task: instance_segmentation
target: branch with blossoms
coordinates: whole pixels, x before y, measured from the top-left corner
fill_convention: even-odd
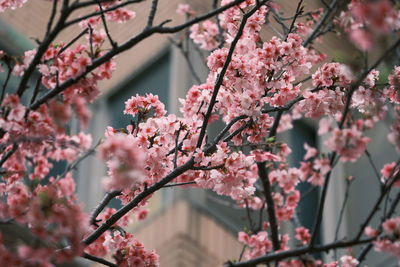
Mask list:
[[[373,141],[367,134],[385,120],[391,123],[387,141],[400,152],[400,67],[394,66],[391,75],[383,78],[378,69],[400,47],[400,39],[392,40],[370,67],[368,56],[382,39],[399,34],[400,14],[390,0],[368,1],[352,1],[343,11],[339,1],[334,0],[317,10],[308,10],[301,0],[297,1],[292,14],[282,14],[279,1],[265,0],[229,0],[213,1],[213,10],[200,16],[186,4],[180,4],[176,12],[187,19],[184,23],[169,27],[170,20],[155,24],[160,1],[152,0],[144,28],[121,44],[116,42],[108,25],[112,22],[122,23],[135,18],[134,8],[141,0],[103,0],[73,1],[53,1],[43,39],[38,41],[36,49],[25,52],[23,57],[15,58],[0,51],[0,72],[7,71],[0,98],[0,161],[1,171],[0,194],[0,224],[21,227],[43,242],[26,242],[22,237],[20,243],[11,242],[6,235],[0,234],[0,262],[8,261],[10,266],[39,265],[67,262],[77,256],[108,266],[159,266],[156,251],[147,251],[141,242],[125,229],[135,217],[138,222],[148,215],[147,203],[152,194],[163,188],[193,187],[212,190],[233,199],[235,207],[245,210],[249,226],[237,234],[243,248],[236,262],[227,262],[224,266],[253,266],[273,263],[279,266],[357,266],[372,248],[400,258],[400,218],[394,217],[400,198],[398,191],[400,184],[399,162],[392,159],[382,166],[373,161],[374,150],[366,147]],[[125,102],[124,113],[132,116],[132,123],[119,130],[107,126],[103,140],[93,147],[91,135],[82,132],[74,135],[67,131],[72,118],[76,115],[83,130],[92,116],[87,106],[100,94],[98,82],[111,78],[115,67],[113,58],[156,34],[171,34],[183,31],[186,45],[191,40],[197,49],[209,53],[206,62],[209,73],[205,82],[191,87],[181,102],[181,116],[169,114],[156,95],[133,96]],[[327,206],[327,192],[339,178],[333,172],[342,162],[349,166],[362,156],[366,155],[378,181],[378,196],[353,238],[338,235],[351,194],[356,194],[355,187],[346,187],[333,240],[324,242],[317,240],[324,226],[323,216]],[[102,181],[106,194],[88,216],[77,202],[75,183],[71,172],[82,161],[95,151],[108,168],[107,176]],[[292,147],[281,135],[293,127],[293,121],[302,119],[319,122],[318,134],[326,140],[320,149],[302,143],[305,153],[298,168],[288,160]],[[326,35],[332,31],[344,33],[365,58],[362,67],[352,69],[344,63],[327,61],[327,56],[318,50]],[[312,226],[301,225],[300,203],[309,193],[321,190]],[[78,26],[82,29],[75,37],[62,43],[54,43],[61,31]],[[335,255],[342,248],[351,249],[364,246],[357,257],[342,254],[339,263]],[[0,11],[17,8],[27,2],[6,0],[0,3]],[[51,176],[54,162],[68,162],[65,172],[55,177]],[[211,141],[209,136],[213,121],[219,121],[225,125]],[[334,250],[335,258],[324,257],[325,264],[314,255]],[[107,206],[114,199],[121,201],[122,207],[116,210]],[[20,79],[17,88],[9,88],[11,75]],[[182,50],[193,72],[188,47]],[[300,183],[311,188],[305,192],[300,191]],[[293,231],[285,232],[284,224],[291,224]],[[278,37],[267,35],[266,29],[272,30]],[[78,18],[74,15],[78,12],[87,12]],[[257,222],[252,215],[256,210],[258,214]],[[112,260],[103,259],[107,255],[112,255]]]

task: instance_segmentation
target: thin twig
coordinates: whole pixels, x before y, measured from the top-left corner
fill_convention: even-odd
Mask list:
[[[97,148],[101,143],[101,140],[99,140],[98,143],[91,148],[87,150],[80,156],[68,165],[68,166],[65,170],[57,179],[58,179],[65,176],[67,173],[76,168],[76,166],[80,164],[83,160],[89,156],[94,153]]]
[[[71,9],[75,11],[76,10],[81,8],[88,7],[93,5],[97,5],[99,3],[97,2],[104,3],[109,3],[115,1],[113,0],[92,0],[84,1],[80,0],[76,0],[72,3],[71,8]]]
[[[289,30],[288,28],[280,18],[280,17],[276,10],[274,9],[276,8],[272,8],[270,9],[273,15],[274,20],[280,25],[281,25],[283,31],[283,35],[287,35],[287,34]],[[272,24],[271,27],[273,27]]]
[[[382,223],[380,223],[378,229],[376,229],[380,232],[382,229],[382,224],[385,220],[391,217],[394,213],[398,204],[399,204],[400,200],[400,193],[398,193],[395,199],[392,203],[391,207],[387,215],[383,217],[381,221]],[[363,249],[357,258],[360,263],[364,260],[367,254],[373,246],[372,242]]]
[[[6,88],[8,84],[11,75],[12,69],[8,58],[5,62],[7,66],[8,70],[6,78],[4,83],[2,87],[2,90],[0,98],[0,103],[2,103],[5,95]]]
[[[32,97],[30,101],[30,104],[32,104],[35,100],[39,92],[40,87],[42,78],[42,75],[40,74],[36,82],[36,83]],[[28,117],[30,110],[28,107],[25,112],[24,119],[25,117],[25,123],[28,119]]]
[[[90,24],[88,24],[89,33],[89,37],[90,53],[90,57],[92,62],[94,59],[94,55],[95,57],[94,53],[93,44],[93,29]]]
[[[64,46],[60,49],[57,55],[58,57],[61,54],[69,47],[89,31],[89,28],[84,29],[82,32],[81,32],[74,38]]]
[[[42,78],[42,75],[39,75],[39,76],[36,83],[32,97],[30,101],[30,104],[32,104],[35,100],[39,92],[41,82]]]
[[[101,13],[100,15],[104,28],[107,37],[113,49],[117,48],[118,46],[118,44],[113,40],[109,31],[105,17],[103,8],[99,0],[97,0],[98,2],[98,6]]]
[[[298,17],[303,11],[303,7],[301,7],[303,0],[300,0],[298,3],[295,14],[292,21],[288,31],[285,38],[285,42],[287,40],[288,36],[293,30],[295,23]]]
[[[206,146],[205,153],[210,153],[213,151],[212,146],[214,149],[216,145],[224,136],[231,128],[235,123],[243,119],[245,119],[249,116],[245,115],[241,115],[241,116],[236,117],[229,122],[224,128],[223,130],[219,132],[217,136],[216,136],[211,144]],[[226,142],[230,140],[224,139],[224,142]],[[245,123],[246,126],[247,128],[247,123]],[[232,135],[235,136],[236,134]]]
[[[53,2],[52,11],[47,25],[47,29],[45,35],[46,36],[48,35],[51,30],[51,27],[53,23],[57,9],[57,6],[58,0],[53,0]]]
[[[146,27],[149,28],[151,28],[153,25],[153,23],[155,16],[157,10],[158,0],[153,0],[152,3],[152,4],[149,15],[148,14],[148,19]]]
[[[325,22],[331,14],[336,7],[337,5],[340,1],[338,0],[333,0],[318,23],[313,31],[309,36],[303,43],[302,46],[305,47],[313,41],[316,37],[319,31]]]
[[[18,145],[17,144],[13,144],[13,145],[10,151],[9,151],[1,158],[0,163],[0,169],[6,161],[15,153],[18,148]]]
[[[191,73],[193,78],[194,78],[199,85],[201,82],[201,80],[194,69],[193,65],[189,58],[188,52],[184,50],[182,44],[180,44],[176,42],[171,38],[169,38],[170,42],[178,48],[184,58]]]
[[[174,160],[173,159],[174,168],[177,168],[177,164],[178,150],[179,149],[178,144],[180,132],[181,128],[180,127],[177,131],[175,141],[175,145]]]
[[[215,18],[217,23],[218,31],[218,38],[219,44],[218,48],[222,48],[224,45],[223,30],[221,26],[220,20],[218,15],[216,15]],[[213,3],[213,9],[216,9],[217,7],[218,0],[214,0]]]
[[[390,182],[389,184],[385,186],[375,204],[371,210],[371,211],[361,226],[359,231],[357,235],[356,236],[357,239],[360,239],[365,229],[378,210],[381,203],[384,198],[393,185],[400,177],[400,173],[397,173]]]
[[[244,244],[241,251],[238,261],[240,262],[241,261],[244,254],[245,250],[247,246],[248,245]]]
[[[378,181],[380,185],[382,185],[381,178],[381,176],[380,176],[376,166],[375,165],[372,159],[372,157],[368,150],[366,148],[365,153],[373,169],[375,176],[376,176]]]
[[[350,181],[346,179],[347,184],[344,198],[340,212],[338,220],[336,227],[335,235],[334,240],[336,241],[338,240],[338,236],[344,213],[345,208],[349,197],[349,193],[350,189],[351,181]],[[337,252],[335,249],[334,254],[335,254],[334,257],[335,261],[337,258]]]
[[[246,198],[245,201],[245,206],[247,218],[249,223],[250,227],[249,227],[253,234],[255,232],[254,228],[255,224],[254,224],[252,219],[251,216],[250,209],[248,204],[248,200]]]
[[[290,250],[271,253],[261,256],[245,261],[235,263],[229,262],[223,266],[226,267],[253,267],[258,265],[256,264],[264,264],[292,257],[300,256],[306,254],[310,254],[332,250],[333,249],[344,248],[357,245],[367,244],[373,242],[376,238],[369,238],[365,239],[359,240],[354,239],[347,241],[348,240],[337,241],[327,244],[323,245],[319,245],[311,248],[309,246],[305,246],[297,248]]]
[[[346,179],[347,185],[344,198],[340,212],[340,213],[336,229],[335,233],[335,237],[334,239],[335,241],[338,240],[338,235],[339,231],[343,216],[346,204],[349,196],[349,193],[351,182],[347,180]]]
[[[259,178],[263,185],[264,191],[264,195],[266,200],[267,208],[268,218],[270,225],[271,237],[273,245],[273,249],[276,251],[280,249],[280,244],[279,240],[278,227],[277,219],[275,209],[275,204],[274,200],[272,196],[272,189],[270,181],[268,177],[268,172],[266,166],[266,162],[257,162],[258,174]],[[278,128],[283,111],[279,111],[276,116],[273,124],[270,130],[268,137],[270,138],[275,136]]]
[[[184,137],[178,145],[178,147],[177,148],[175,147],[170,150],[166,155],[167,156],[168,156],[175,152],[176,149],[179,149],[177,150],[182,151],[181,149],[184,141],[186,140],[190,133],[189,130]]]

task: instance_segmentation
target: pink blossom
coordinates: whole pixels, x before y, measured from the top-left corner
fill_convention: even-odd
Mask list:
[[[185,15],[189,13],[190,6],[187,4],[178,4],[178,6],[176,10],[176,13],[180,15]]]
[[[300,227],[296,228],[296,233],[295,238],[300,241],[302,245],[306,245],[309,241],[311,237],[311,234],[309,233],[309,229],[308,229],[304,227]]]
[[[382,175],[381,179],[382,183],[388,184],[397,174],[398,173],[398,169],[395,162],[393,162],[391,163],[385,164],[381,170],[380,171]],[[398,181],[396,181],[393,185],[393,186],[398,187],[400,186],[400,182]]]
[[[146,94],[146,97],[141,97],[143,96],[136,95],[136,97],[132,97],[128,100],[125,103],[125,107],[124,114],[129,114],[133,116],[140,112],[147,114],[153,107],[156,117],[160,117],[164,116],[166,112],[164,104],[162,103],[158,100],[158,96],[154,96],[153,94]]]
[[[123,23],[136,17],[136,13],[135,12],[123,7],[121,7],[105,13],[105,15],[106,19],[115,22],[119,23]],[[114,1],[105,2],[101,4],[103,10],[106,9],[110,8],[118,4],[119,2],[114,0]],[[98,10],[99,12],[99,8],[95,8]]]
[[[71,196],[75,191],[75,183],[72,177],[71,173],[67,173],[67,175],[63,178],[58,181],[58,184],[62,193],[63,196]]]
[[[149,212],[149,209],[142,209],[138,211],[135,215],[136,215],[136,219],[137,221],[141,221],[146,219]]]
[[[386,234],[390,235],[396,233],[397,235],[400,231],[400,227],[399,229],[400,223],[400,219],[398,216],[397,218],[393,218],[385,220],[383,224],[382,222],[383,231],[384,230]]]
[[[365,229],[365,234],[370,237],[377,237],[379,235],[379,231],[372,228],[373,227],[367,226]]]
[[[272,250],[272,243],[269,239],[268,234],[266,231],[261,231],[254,235],[248,236],[246,233],[242,232],[239,233],[239,240],[250,247],[250,252],[249,250],[246,254],[246,259],[250,259],[263,255]]]
[[[105,182],[105,187],[109,190],[120,190],[127,187],[131,187],[143,181],[144,180],[143,173],[144,164],[143,160],[144,160],[142,152],[136,140],[131,135],[117,134],[116,135],[108,137],[106,141],[102,144],[100,151],[100,158],[105,161],[106,161],[109,168],[109,177]]]
[[[331,136],[325,143],[328,147],[330,149],[337,152],[340,155],[343,162],[348,161],[355,162],[362,154],[365,150],[367,145],[371,140],[371,139],[362,135],[362,132],[357,129],[353,126],[352,128],[344,129],[343,130],[337,129],[334,130]]]
[[[2,0],[0,3],[0,12],[2,12],[6,10],[7,8],[14,9],[22,7],[22,5],[28,0]]]
[[[358,260],[351,256],[347,255],[340,257],[340,261],[342,262],[342,267],[354,267],[358,266],[359,262]]]
[[[351,41],[355,44],[362,50],[367,51],[372,49],[373,45],[373,43],[371,33],[363,29],[357,29],[350,32],[350,37]]]
[[[314,157],[318,155],[318,150],[315,148],[311,147],[306,143],[304,143],[304,149],[306,150],[306,154],[304,156],[304,160],[306,160]]]

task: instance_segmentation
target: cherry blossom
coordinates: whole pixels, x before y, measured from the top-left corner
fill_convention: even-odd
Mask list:
[[[220,12],[193,19],[194,11],[186,4],[179,4],[176,13],[186,16],[187,35],[199,49],[206,50],[207,77],[189,88],[185,97],[179,100],[181,115],[169,114],[156,94],[136,95],[126,100],[123,113],[131,116],[131,123],[120,129],[107,128],[96,149],[91,147],[92,137],[82,132],[70,133],[71,121],[77,116],[82,131],[89,124],[91,116],[89,106],[101,93],[101,81],[112,78],[116,66],[113,57],[154,33],[174,32],[175,26],[153,23],[158,1],[153,1],[147,23],[142,32],[121,45],[113,41],[107,23],[124,23],[137,15],[127,7],[129,1],[76,2],[65,8],[60,25],[67,25],[70,20],[69,13],[86,5],[94,13],[71,21],[79,25],[81,33],[79,40],[55,42],[58,28],[49,27],[50,35],[34,49],[27,51],[20,57],[12,57],[0,50],[0,71],[22,82],[16,91],[2,89],[0,116],[0,156],[2,180],[0,184],[0,222],[15,224],[28,230],[41,246],[34,246],[22,241],[13,248],[0,233],[0,260],[13,266],[36,265],[45,266],[66,262],[77,256],[111,256],[117,266],[159,266],[157,253],[146,249],[140,241],[124,229],[133,221],[145,220],[149,213],[147,202],[154,192],[166,186],[193,187],[212,190],[220,195],[229,196],[241,208],[260,212],[259,226],[250,221],[249,227],[239,233],[238,240],[246,246],[244,257],[268,263],[268,257],[279,257],[279,266],[357,266],[360,261],[349,255],[342,256],[339,261],[324,263],[305,254],[326,244],[315,245],[315,236],[308,228],[296,224],[298,207],[303,194],[297,185],[308,182],[313,187],[324,187],[319,202],[322,208],[331,173],[340,157],[342,162],[356,162],[365,152],[370,141],[369,131],[385,120],[390,120],[388,140],[400,152],[400,67],[395,66],[385,82],[376,64],[356,67],[329,60],[328,56],[317,50],[315,43],[323,41],[324,31],[342,27],[353,43],[365,52],[374,49],[377,39],[400,29],[399,13],[388,0],[372,1],[353,0],[336,20],[336,25],[325,19],[332,17],[331,8],[306,11],[301,4],[291,19],[281,19],[282,10],[276,1],[244,1],[232,4],[232,0],[222,0],[221,5],[233,5]],[[107,167],[107,176],[102,181],[108,196],[119,199],[124,207],[118,211],[102,202],[89,218],[77,201],[75,181],[71,169],[94,150]],[[399,258],[399,219],[386,212],[377,226],[367,221],[359,230],[371,239],[362,236],[350,241],[348,247],[367,242],[373,243],[377,251],[387,252]],[[319,126],[318,135],[326,134],[325,139],[317,148],[301,142],[305,152],[297,168],[291,160],[292,144],[282,137],[297,124],[300,119]],[[381,168],[381,198],[400,184],[397,180],[399,165],[389,159]],[[27,1],[3,0],[0,4],[0,12],[22,6]],[[284,26],[282,35],[271,23],[271,15],[283,22],[293,20],[289,27]],[[56,162],[65,162],[68,166],[64,173],[54,176],[52,172]],[[302,249],[306,252],[291,260],[278,253],[288,250],[296,253]],[[214,137],[209,130],[217,120],[225,129]],[[39,73],[36,90],[30,85],[32,72]],[[315,219],[316,227],[320,227],[322,212],[321,208]],[[277,34],[272,37],[263,32],[268,26]],[[296,222],[292,232],[285,225]],[[337,243],[346,245],[347,238]],[[289,244],[290,238],[298,240]],[[33,94],[24,93],[32,89]]]

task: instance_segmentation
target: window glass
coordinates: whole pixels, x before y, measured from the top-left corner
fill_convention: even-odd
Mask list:
[[[293,166],[299,167],[302,160],[306,152],[303,145],[305,143],[313,147],[316,147],[316,133],[314,128],[301,121],[295,121],[293,124],[293,128],[290,133],[290,146],[292,150],[292,156],[291,158]],[[306,182],[301,182],[297,187],[301,195],[301,199],[297,208],[298,212],[298,217],[302,225],[308,228],[312,232],[313,225],[315,216],[317,211],[318,203],[319,190],[315,187]],[[319,241],[320,237],[317,238],[317,244]]]

